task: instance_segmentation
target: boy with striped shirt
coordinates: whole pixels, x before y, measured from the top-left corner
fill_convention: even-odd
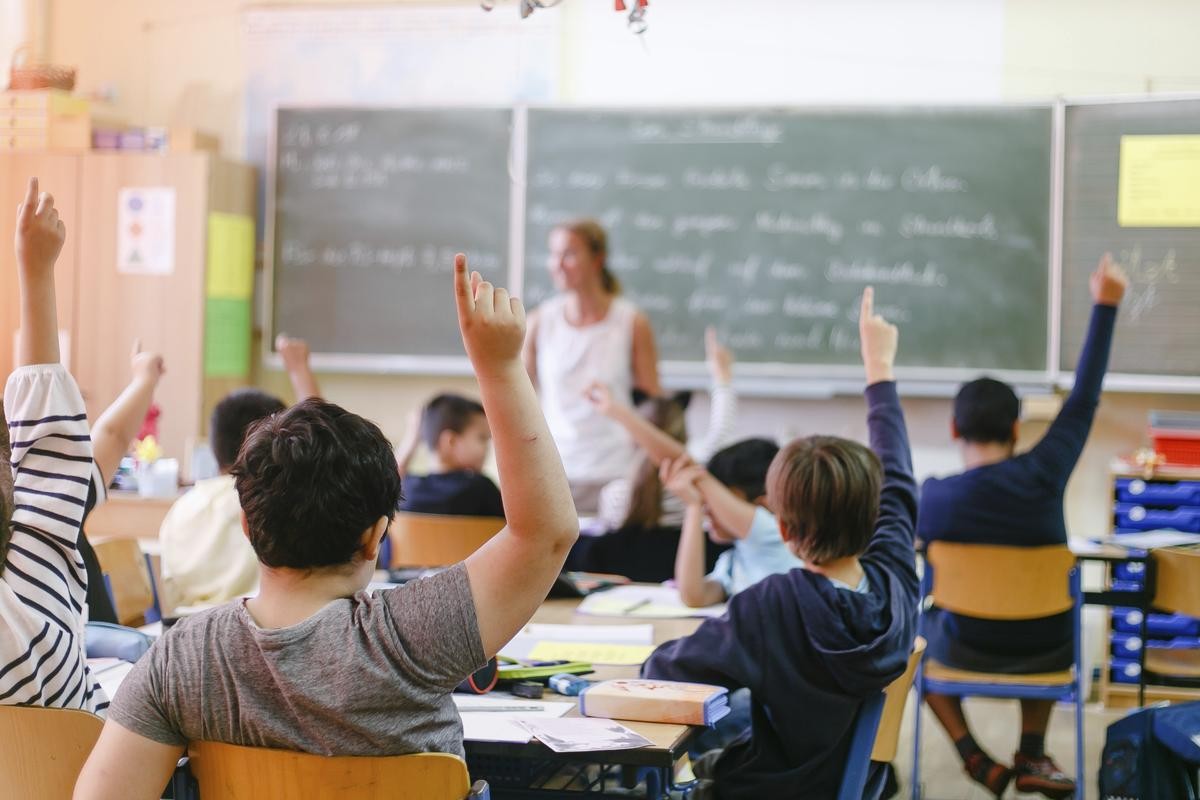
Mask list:
[[[87,575],[76,545],[87,496],[92,464],[92,450],[84,404],[76,383],[60,363],[53,269],[66,235],[50,194],[39,192],[37,178],[33,178],[18,212],[15,241],[20,290],[20,328],[17,365],[8,379],[4,399],[5,424],[0,427],[0,451],[11,456],[12,472],[4,474],[0,513],[0,704],[36,705],[104,712],[109,702],[87,669],[84,645]]]

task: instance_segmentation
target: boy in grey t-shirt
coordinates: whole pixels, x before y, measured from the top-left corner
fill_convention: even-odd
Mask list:
[[[157,798],[188,741],[208,740],[336,755],[373,755],[436,751],[463,755],[461,723],[449,695],[454,686],[498,651],[529,619],[546,596],[579,529],[563,469],[520,357],[525,312],[517,299],[466,272],[465,256],[455,259],[455,291],[460,328],[492,427],[508,526],[464,562],[433,577],[371,595],[365,593],[384,536],[402,493],[392,448],[375,424],[315,398],[263,420],[249,433],[233,469],[247,533],[262,569],[260,594],[192,617],[173,628],[139,661],[117,695],[100,738],[78,780],[74,798]]]

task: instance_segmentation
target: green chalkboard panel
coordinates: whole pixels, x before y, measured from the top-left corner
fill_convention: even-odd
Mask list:
[[[454,252],[469,252],[472,266],[491,275],[507,275],[510,222],[511,109],[427,109],[287,108],[278,110],[275,140],[272,249],[273,331],[306,337],[314,353],[373,358],[463,356],[453,303],[451,272]]]
[[[1069,105],[1066,109],[1066,156],[1064,164],[1064,199],[1061,366],[1066,371],[1074,370],[1087,325],[1091,304],[1087,278],[1101,255],[1108,250],[1130,275],[1130,286],[1119,313],[1109,372],[1137,376],[1166,376],[1172,379],[1200,379],[1200,227],[1122,227],[1118,220],[1118,195],[1122,136],[1200,135],[1200,98]],[[1155,381],[1149,380],[1145,387],[1153,388]]]
[[[838,368],[858,364],[857,300],[865,284],[876,285],[878,308],[904,327],[900,364],[929,372],[1022,371],[1044,374],[1048,368],[1048,303],[1052,114],[1048,107],[961,109],[696,111],[532,109],[528,112],[524,292],[532,306],[554,291],[546,267],[549,230],[566,218],[591,215],[605,224],[612,236],[609,262],[632,299],[651,316],[664,360],[690,363],[702,359],[703,327],[715,322],[743,364],[786,373],[777,364]]]

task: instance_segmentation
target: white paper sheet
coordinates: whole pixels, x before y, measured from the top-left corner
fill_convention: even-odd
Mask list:
[[[539,701],[516,697],[506,694],[491,693],[479,696],[458,694],[452,696],[463,722],[464,739],[470,741],[491,741],[525,743],[531,739],[531,733],[521,724],[523,720],[541,720],[562,717],[576,705],[572,702]],[[509,711],[495,710],[515,707],[538,710]]]
[[[1109,543],[1131,548],[1144,549],[1149,549],[1182,545],[1200,544],[1200,534],[1183,532],[1172,530],[1154,530],[1137,533],[1116,534],[1104,540]]]
[[[610,719],[571,717],[559,719],[526,720],[522,722],[532,735],[556,752],[583,752],[634,749],[650,745],[651,741],[621,724]]]
[[[717,617],[725,612],[725,603],[703,608],[688,607],[682,602],[675,588],[663,586],[638,586],[630,585],[616,587],[590,595],[583,600],[577,609],[577,613],[586,615],[645,618]]]

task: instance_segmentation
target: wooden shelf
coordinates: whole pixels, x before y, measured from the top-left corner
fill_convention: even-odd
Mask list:
[[[1100,687],[1100,699],[1105,707],[1119,709],[1137,707],[1138,687],[1134,684],[1114,683],[1108,680],[1103,680]],[[1171,687],[1147,684],[1145,691],[1145,704],[1149,705],[1156,702],[1183,702],[1200,700],[1200,688]],[[1107,673],[1107,665],[1102,668]]]

